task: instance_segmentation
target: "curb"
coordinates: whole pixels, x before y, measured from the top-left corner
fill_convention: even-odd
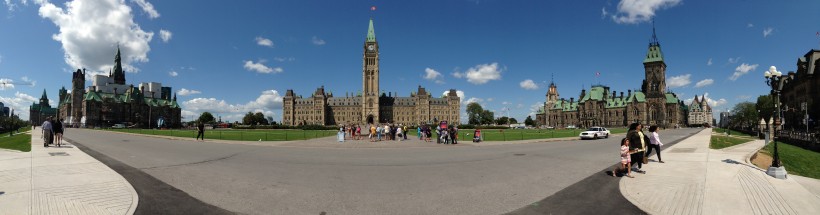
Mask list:
[[[754,159],[757,155],[758,152],[768,144],[765,144],[759,148],[756,149],[750,153],[745,156],[745,162],[751,166],[757,169],[763,171],[767,171],[765,170],[760,168],[755,165],[751,162],[751,159]],[[766,141],[764,140],[754,140],[757,141]],[[751,140],[750,142],[752,142]]]
[[[139,196],[132,184],[120,174],[116,171],[98,159],[90,155],[86,152],[81,149],[81,148],[77,147],[78,150],[92,158],[104,166],[109,170],[118,176],[127,185],[129,193],[131,193],[133,202],[126,213],[127,215],[131,215],[135,214],[136,209],[139,203]],[[72,146],[76,147],[77,144],[72,140],[69,140],[63,137],[63,141],[70,143]]]

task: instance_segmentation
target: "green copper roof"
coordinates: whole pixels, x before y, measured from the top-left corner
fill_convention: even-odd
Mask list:
[[[94,101],[101,102],[102,100],[100,96],[95,92],[93,91],[89,91],[89,92],[85,94],[84,100],[87,101]]]
[[[663,54],[660,48],[660,44],[651,44],[648,51],[647,55],[644,61],[644,63],[655,62],[663,62]]]
[[[645,96],[646,95],[639,91],[635,91],[627,100],[627,102],[631,102],[634,100],[640,103],[646,102]]]
[[[603,100],[604,96],[603,95],[605,90],[604,87],[600,86],[595,86],[590,89],[589,93],[585,94],[585,95],[581,100],[580,102],[584,102],[591,99],[592,100],[598,101]]]
[[[679,101],[679,100],[674,94],[670,93],[666,93],[666,102],[667,104],[671,104],[678,103]]]
[[[366,42],[376,42],[375,31],[374,32],[373,20],[371,19],[369,23],[368,31],[366,39]]]

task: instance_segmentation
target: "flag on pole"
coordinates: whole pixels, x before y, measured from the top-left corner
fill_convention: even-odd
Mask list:
[[[370,10],[371,8],[371,11],[375,11],[376,10],[376,6],[371,6]]]

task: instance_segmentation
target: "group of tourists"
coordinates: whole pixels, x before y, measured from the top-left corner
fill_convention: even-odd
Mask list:
[[[633,178],[630,172],[634,171],[639,173],[646,174],[646,171],[641,169],[643,164],[648,164],[648,158],[651,154],[652,150],[655,149],[659,163],[664,163],[661,158],[661,147],[663,144],[660,140],[657,132],[658,127],[654,125],[650,126],[647,133],[643,133],[643,125],[639,123],[632,123],[629,127],[626,137],[621,140],[620,147],[620,165],[613,170],[613,177],[617,175],[619,171],[626,171],[626,177]]]
[[[58,119],[54,121],[53,117],[49,117],[43,122],[42,126],[42,138],[44,141],[44,147],[48,147],[56,142],[57,147],[61,147],[63,132],[64,134],[64,128],[62,122]]]
[[[385,123],[383,124],[372,124],[363,128],[359,125],[347,125],[339,128],[339,141],[348,140],[364,140],[365,137],[361,134],[363,129],[365,132],[369,131],[367,137],[370,142],[387,141],[403,141],[409,138],[408,133],[410,129],[406,125],[398,124]],[[427,142],[431,142],[434,137],[432,132],[436,132],[436,142],[440,144],[457,144],[458,140],[458,129],[454,126],[451,125],[445,128],[437,126],[434,127],[430,125],[420,125],[415,128],[417,139]]]

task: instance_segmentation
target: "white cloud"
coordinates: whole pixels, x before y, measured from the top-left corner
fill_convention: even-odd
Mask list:
[[[444,82],[442,79],[443,75],[437,71],[431,68],[426,68],[425,70],[425,74],[423,78],[430,81],[434,81],[437,84],[444,84]]]
[[[132,0],[132,2],[134,2],[138,4],[143,10],[144,12],[148,14],[149,18],[154,19],[159,17],[160,15],[156,10],[153,5],[145,0]]]
[[[183,88],[178,91],[177,90],[177,94],[181,96],[185,96],[197,94],[201,94],[201,91],[193,90],[189,90],[185,88]]]
[[[271,73],[280,73],[284,70],[280,67],[276,67],[274,68],[264,65],[265,61],[261,60],[255,63],[250,60],[248,60],[244,62],[244,68],[249,71],[254,71],[258,73],[268,74]]]
[[[617,7],[617,13],[611,16],[616,23],[623,24],[633,24],[648,21],[656,15],[656,11],[660,9],[670,8],[679,4],[683,0],[621,0]]]
[[[602,19],[607,17],[609,13],[608,12],[606,9],[606,7],[602,7],[601,12],[601,17]]]
[[[530,79],[527,79],[519,83],[520,87],[527,90],[535,90],[539,88],[539,87],[534,81]]]
[[[505,101],[504,102],[503,100],[502,105],[508,105],[512,104],[512,103]]]
[[[751,28],[755,26],[751,23],[748,23],[747,26],[747,28]]]
[[[493,102],[494,100],[494,98],[487,98],[486,101],[489,102]]]
[[[271,116],[276,120],[281,120],[281,116],[277,116],[277,114],[282,108],[282,96],[275,90],[267,90],[262,92],[260,96],[255,99],[244,104],[230,104],[222,100],[214,98],[196,98],[182,102],[181,106],[182,106],[184,116],[194,115],[193,118],[204,112],[211,112],[212,114],[222,116],[224,121],[241,121],[242,116],[248,112],[262,112],[266,117]]]
[[[313,36],[311,42],[315,45],[324,45],[327,43],[324,40],[319,38],[315,36]]]
[[[14,81],[10,79],[5,78],[1,78],[3,79],[0,79],[0,90],[14,89],[15,88]]]
[[[173,77],[177,77],[178,76],[178,72],[174,71],[170,71],[169,74],[169,76]]]
[[[770,27],[769,27],[763,30],[763,37],[766,38],[770,35],[772,34],[774,29]]]
[[[731,57],[726,61],[728,61],[727,64],[733,64],[738,63],[741,58],[742,57],[731,58]]]
[[[711,66],[713,64],[712,59],[713,58],[709,58],[707,62],[707,66]]]
[[[705,79],[696,83],[695,88],[699,88],[707,86],[712,85],[714,81],[713,79]]]
[[[535,121],[536,116],[535,116],[536,114],[544,104],[541,102],[536,102],[530,106],[530,113],[527,115],[531,116]],[[523,123],[523,120],[522,121]]]
[[[173,34],[172,32],[164,29],[161,29],[160,32],[160,37],[162,40],[162,41],[166,43],[172,38]]]
[[[470,97],[472,98],[466,99],[468,100],[464,102],[465,106],[466,104],[475,103],[480,103],[484,102],[484,99],[474,97]]]
[[[274,60],[279,62],[283,62],[287,61],[291,62],[297,60],[293,57],[274,57]]]
[[[755,70],[758,66],[758,64],[749,65],[749,64],[744,63],[737,67],[736,67],[735,71],[731,77],[728,78],[733,81],[734,81],[738,79],[739,77],[748,73],[753,70]]]
[[[134,22],[130,7],[121,0],[75,1],[66,2],[64,9],[46,1],[35,1],[40,5],[39,15],[52,21],[59,29],[59,33],[52,35],[52,39],[62,43],[66,63],[73,68],[89,68],[89,74],[106,73],[113,66],[116,44],[121,49],[124,69],[129,72],[136,72],[140,71],[132,63],[149,62],[148,55],[150,48],[149,43],[155,33],[143,31],[138,24]]]
[[[255,40],[257,44],[257,45],[270,47],[274,47],[274,43],[269,39],[261,37],[256,37]]]
[[[518,108],[519,109],[524,107],[524,105],[520,103],[518,104],[517,104],[516,108]]]
[[[40,100],[24,93],[16,92],[14,97],[4,97],[0,94],[0,101],[7,107],[14,109],[14,113],[20,117],[20,119],[27,120],[29,119],[29,106],[33,103]]]
[[[498,67],[498,63],[495,62],[490,64],[480,64],[468,69],[466,72],[462,73],[457,72],[453,73],[453,77],[459,78],[466,77],[469,82],[478,85],[486,83],[492,80],[500,80],[503,69]]]
[[[674,76],[667,79],[668,87],[671,88],[676,88],[685,86],[691,83],[691,74],[686,74],[684,75]]]

